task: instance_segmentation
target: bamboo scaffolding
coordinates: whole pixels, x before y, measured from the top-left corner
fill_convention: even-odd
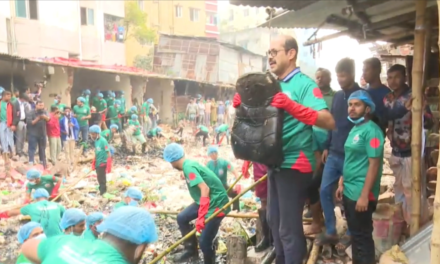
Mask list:
[[[211,215],[210,217],[205,220],[205,224],[206,223],[210,221],[226,209],[242,196],[256,186],[267,179],[267,175],[264,176],[244,190],[234,198],[232,199],[224,206],[219,210]],[[155,264],[179,245],[191,237],[196,234],[196,229],[194,229],[184,237],[180,239],[151,261],[150,260],[149,264]]]
[[[410,228],[410,234],[413,235],[418,231],[420,226],[421,194],[421,161],[422,163],[421,155],[422,123],[423,83],[423,68],[425,43],[425,15],[427,0],[415,0],[416,14],[416,19],[414,37],[414,52],[412,72],[412,131],[411,144],[412,182],[411,194],[412,202]]]
[[[433,229],[431,237],[431,264],[436,264],[440,263],[440,186],[437,186],[435,192],[435,196],[433,205],[434,209],[433,222]],[[438,158],[437,165],[437,182],[440,182],[440,158]],[[440,15],[440,0],[437,0],[437,4],[439,13]],[[440,49],[440,37],[438,44]],[[440,16],[439,18],[439,25],[440,23]],[[439,145],[440,143],[440,137],[439,139]],[[440,106],[440,100],[439,103]]]

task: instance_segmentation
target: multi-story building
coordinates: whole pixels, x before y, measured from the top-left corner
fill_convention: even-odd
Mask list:
[[[122,38],[124,31],[122,22],[124,17],[124,1],[103,1],[95,0],[61,1],[25,0],[16,0],[14,1],[0,1],[0,52],[23,57],[52,57],[75,58],[92,61],[104,64],[125,64],[125,47]]]
[[[199,37],[211,37],[218,38],[219,31],[218,28],[218,9],[217,0],[208,0],[204,1],[196,0],[191,1],[185,0],[169,0],[165,1],[145,0],[137,0],[139,7],[148,14],[148,27],[155,30],[160,33],[175,35]],[[138,55],[145,56],[150,52],[152,45],[141,45],[133,40],[128,40],[126,49],[127,65],[133,65],[134,60]]]
[[[220,33],[226,33],[238,31],[246,29],[254,28],[260,25],[265,22],[268,16],[266,12],[264,7],[237,6],[228,4],[222,5],[219,11],[220,23]]]

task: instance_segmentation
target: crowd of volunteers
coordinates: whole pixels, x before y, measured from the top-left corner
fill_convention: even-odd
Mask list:
[[[363,74],[367,87],[360,87],[355,81],[355,62],[347,57],[339,61],[335,69],[340,90],[330,88],[331,76],[330,70],[319,68],[313,81],[297,67],[298,43],[291,36],[280,36],[271,41],[268,58],[271,71],[278,79],[282,90],[273,97],[271,106],[284,110],[282,141],[284,162],[276,167],[245,160],[240,171],[248,179],[251,171],[256,182],[267,174],[268,178],[255,187],[255,193],[261,203],[258,213],[262,229],[262,237],[255,247],[256,253],[272,248],[263,263],[302,264],[306,253],[306,236],[316,235],[315,243],[319,245],[334,245],[338,252],[344,252],[351,244],[353,264],[375,264],[372,217],[377,205],[383,164],[385,138],[389,139],[392,149],[390,165],[396,177],[394,188],[397,201],[403,203],[404,219],[409,225],[411,190],[411,89],[406,83],[406,68],[396,64],[387,70],[388,88],[380,81],[381,63],[376,57],[364,61]],[[69,164],[73,164],[73,150],[79,141],[83,149],[92,148],[95,154],[91,169],[96,171],[100,195],[107,197],[107,173],[111,172],[115,149],[111,145],[116,135],[126,144],[131,143],[133,155],[138,145],[145,153],[148,140],[155,141],[164,137],[154,100],[149,98],[140,107],[134,106],[127,109],[123,92],[97,92],[92,98],[90,90],[84,90],[73,108],[60,103],[61,97],[57,96],[48,114],[39,98],[40,90],[29,99],[29,92],[14,94],[1,89],[0,120],[0,141],[5,163],[14,154],[23,155],[23,128],[29,140],[29,162],[32,167],[37,147],[42,165],[47,166],[44,152],[47,136],[50,149],[50,162],[56,163],[61,150],[65,150]],[[49,175],[31,167],[26,174],[27,180],[23,206],[0,213],[1,220],[22,214],[29,216],[31,221],[21,227],[17,236],[22,247],[16,263],[102,263],[138,263],[149,244],[156,241],[158,235],[153,217],[141,206],[145,195],[135,187],[129,187],[108,216],[99,211],[87,214],[78,208],[65,208],[56,202],[64,175]],[[217,234],[223,219],[231,210],[227,203],[241,192],[239,188],[230,189],[228,173],[237,179],[239,175],[230,161],[218,156],[224,137],[228,145],[233,125],[235,111],[242,103],[238,92],[231,101],[203,100],[199,94],[187,105],[186,116],[192,127],[195,142],[201,137],[210,160],[204,165],[186,156],[183,146],[177,143],[170,143],[164,148],[163,159],[180,172],[181,180],[185,181],[193,202],[178,214],[176,221],[183,238],[195,228],[198,233],[185,241],[183,250],[171,258],[178,264],[198,257],[198,247],[202,251],[205,264],[215,263]],[[340,237],[336,231],[336,220],[334,210],[336,206],[342,207],[348,226],[347,233]],[[429,129],[433,124],[430,110],[427,106],[424,110],[424,128]],[[186,122],[180,121],[174,134],[182,135]],[[302,218],[312,218],[312,224],[304,227]],[[240,204],[237,199],[232,206],[232,210],[240,211]],[[425,222],[428,218],[423,213],[421,221]],[[209,142],[212,133],[215,141]]]

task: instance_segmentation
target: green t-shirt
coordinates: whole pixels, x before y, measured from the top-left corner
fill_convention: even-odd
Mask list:
[[[61,205],[57,203],[46,200],[42,200],[25,206],[20,209],[20,214],[30,216],[31,221],[40,223],[46,236],[49,237],[55,236],[63,234],[59,226],[59,223],[66,209]]]
[[[107,141],[104,137],[100,136],[95,142],[95,167],[99,167],[102,164],[107,163],[107,159],[110,153],[109,154],[110,150],[109,145]]]
[[[90,107],[89,102],[90,102],[89,95],[85,95],[81,96],[85,99],[84,105],[85,105]]]
[[[80,237],[63,235],[42,240],[38,247],[38,257],[42,264],[71,264],[75,263],[80,264],[129,264],[117,249],[116,249],[106,242],[98,239],[93,241],[86,240]]]
[[[95,96],[92,98],[92,106],[93,106],[97,109],[98,109],[100,100],[102,98]]]
[[[206,167],[216,174],[216,175],[220,180],[224,186],[227,186],[227,173],[228,171],[232,172],[233,170],[232,164],[230,162],[220,158],[219,157],[216,161],[212,160],[208,161]]]
[[[121,101],[121,107],[125,113],[126,105],[126,101],[124,97],[118,97],[117,99]]]
[[[83,106],[76,105],[73,107],[73,111],[76,116],[79,126],[82,127],[88,126],[88,119],[82,120],[83,117],[91,115],[90,108],[88,105],[84,104]]]
[[[113,106],[114,104],[115,99],[112,97],[107,98],[105,99],[108,106]]]
[[[145,101],[142,105],[142,106],[141,110],[143,115],[148,116],[150,111],[150,104],[149,104],[146,102]]]
[[[313,139],[313,149],[314,153],[316,151],[323,152],[325,149],[325,144],[327,140],[328,132],[328,130],[314,126],[313,127],[313,133],[312,137]]]
[[[205,218],[207,218],[211,215],[217,210],[221,208],[229,202],[229,200],[225,189],[219,178],[210,170],[204,166],[200,165],[198,162],[186,159],[183,164],[183,170],[184,174],[190,194],[194,201],[198,204],[200,203],[201,193],[198,184],[204,182],[209,188],[209,193],[210,203],[208,212]],[[226,214],[230,212],[230,207],[223,212]]]
[[[33,263],[29,260],[21,253],[18,257],[16,263],[17,264],[31,264]]]
[[[297,170],[303,173],[309,173],[314,171],[316,162],[314,156],[312,135],[313,133],[312,127],[301,122],[294,118],[289,113],[284,113],[283,131],[283,135],[282,139],[283,143],[284,161],[280,168],[287,168]],[[299,72],[286,82],[280,81],[282,92],[286,94],[290,99],[300,104],[318,111],[328,108],[327,107],[320,90],[314,81],[307,76]]]
[[[326,93],[323,93],[323,99],[324,99],[329,110],[331,110],[333,100],[335,93],[336,92],[331,89],[330,90],[330,91]]]
[[[93,231],[87,228],[84,233],[83,236],[84,239],[91,241],[97,240],[97,238],[94,234]]]
[[[218,127],[218,133],[222,133],[226,132],[229,128],[229,126],[225,124],[221,125]]]
[[[107,119],[110,119],[110,123],[113,124],[117,124],[119,123],[118,114],[117,108],[113,105],[111,105],[108,107],[107,114]]]
[[[12,96],[10,102],[13,104],[18,100],[14,95],[13,98]]]
[[[43,175],[45,176],[41,176],[40,181],[38,184],[33,185],[29,183],[27,183],[26,188],[26,192],[30,194],[32,193],[32,190],[37,190],[35,189],[43,188],[47,190],[50,196],[51,194],[53,189],[59,179],[57,177],[50,175]]]
[[[110,129],[105,129],[107,130],[103,130],[100,134],[102,138],[103,137],[105,138],[107,142],[110,142],[112,138],[112,134]]]
[[[133,133],[133,136],[137,136],[141,134],[141,128],[140,124],[138,120],[135,121],[130,119],[128,123],[129,126],[135,126],[136,129],[135,130]]]
[[[0,121],[2,122],[6,122],[7,120],[7,107],[8,103],[4,101],[1,101],[0,108]]]
[[[159,130],[158,129],[157,127],[152,129],[146,134],[149,136],[155,137],[156,136],[161,133],[157,131]]]
[[[123,201],[116,203],[113,208],[113,210],[115,210],[121,207],[128,206],[128,204],[127,204]]]
[[[209,133],[209,130],[206,126],[200,125],[199,128],[200,131],[204,132]]]
[[[380,158],[380,164],[374,185],[369,196],[369,200],[377,200],[379,193],[382,174],[384,147],[384,138],[382,130],[372,121],[368,121],[362,124],[354,126],[351,130],[344,145],[345,157],[343,171],[344,195],[353,201],[357,201],[361,194],[369,166],[369,158]]]
[[[107,107],[107,102],[103,99],[102,98],[99,102],[97,109],[98,112],[104,111]]]
[[[60,104],[54,104],[50,106],[53,107],[58,107],[58,110],[62,113],[64,112],[64,108],[67,106],[64,104],[58,103]]]

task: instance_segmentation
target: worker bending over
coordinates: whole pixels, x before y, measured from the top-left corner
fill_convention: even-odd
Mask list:
[[[210,138],[209,137],[209,130],[206,126],[200,125],[199,125],[195,133],[195,139],[196,141],[198,137],[203,137],[203,146],[206,146],[206,139]]]
[[[86,218],[86,214],[81,210],[76,208],[70,208],[65,211],[59,225],[63,231],[65,235],[69,235],[80,236],[82,237],[85,230],[86,223],[85,222]]]
[[[42,188],[46,190],[50,194],[50,198],[55,198],[58,194],[59,189],[61,185],[62,179],[61,177],[57,177],[50,175],[46,175],[42,176],[40,171],[35,169],[31,169],[27,171],[26,176],[28,182],[26,185],[26,195],[24,203],[26,204],[30,202],[31,198],[31,194],[33,190],[36,190]]]
[[[97,230],[97,226],[104,220],[104,215],[100,212],[96,212],[89,214],[86,218],[86,230],[84,233],[84,239],[86,239],[92,241],[97,239],[99,234]]]
[[[229,139],[230,135],[229,131],[229,127],[227,124],[223,124],[219,126],[215,129],[216,137],[216,144],[221,144],[223,137],[226,137],[227,143],[229,146]]]
[[[134,131],[130,134],[132,135],[126,135],[130,138],[133,145],[132,148],[132,154],[135,155],[136,153],[136,147],[137,143],[141,143],[141,150],[142,154],[144,154],[146,150],[146,140],[144,136],[141,131],[141,126],[138,120],[138,116],[135,114],[133,114],[128,122],[128,126],[130,127],[131,126],[133,130]]]
[[[336,192],[338,199],[342,199],[346,217],[348,228],[351,234],[351,243],[352,247],[353,263],[358,264],[371,264],[376,263],[375,258],[375,247],[372,235],[373,229],[373,224],[372,215],[376,209],[380,188],[380,183],[382,174],[384,147],[384,135],[380,127],[370,119],[375,109],[375,105],[367,91],[360,90],[351,94],[348,100],[348,118],[355,126],[351,129],[344,146],[345,156],[343,170],[343,175],[339,180],[337,192]]]
[[[149,244],[157,241],[157,235],[156,226],[151,215],[144,209],[133,207],[125,207],[111,213],[101,224],[97,226],[97,231],[103,234],[101,239],[91,241],[73,236],[59,236],[42,240],[30,239],[23,244],[22,249],[23,254],[31,261],[37,263],[77,263],[126,264],[139,263],[143,255]]]
[[[112,124],[111,126],[110,124],[110,129],[103,130],[100,134],[100,135],[106,139],[109,144],[113,139],[116,132],[117,134],[118,130],[118,125],[116,124]]]
[[[229,188],[227,174],[229,172],[233,173],[236,179],[238,178],[238,175],[233,168],[231,163],[229,161],[219,158],[218,157],[218,147],[213,145],[214,146],[209,146],[208,151],[208,156],[211,158],[206,165],[206,167],[216,174],[216,175],[220,180],[226,190],[230,189]],[[230,198],[234,198],[237,196],[237,192],[232,189],[227,193]],[[238,200],[233,203],[233,210],[240,211],[239,200]]]
[[[100,127],[96,125],[92,125],[89,130],[91,137],[94,142],[95,150],[95,157],[92,163],[92,170],[96,170],[97,177],[99,185],[99,190],[101,195],[104,195],[107,190],[106,182],[107,184],[106,174],[111,171],[112,160],[111,158],[110,147],[106,139],[100,135],[101,131]]]
[[[193,228],[190,223],[192,220],[196,219],[196,231],[201,234],[199,241],[201,250],[202,250],[205,264],[211,264],[215,263],[215,250],[213,244],[222,220],[231,208],[226,209],[209,222],[205,224],[206,219],[221,208],[228,203],[229,199],[223,185],[217,176],[207,168],[192,160],[186,159],[183,147],[176,143],[170,143],[164,150],[163,156],[166,162],[170,162],[173,167],[179,171],[183,171],[182,178],[186,180],[189,192],[194,202],[177,215],[177,220],[182,236],[186,236]],[[185,250],[174,258],[174,262],[186,262],[191,259],[198,256],[197,243],[197,239],[195,235],[184,242]]]
[[[155,139],[159,138],[164,137],[161,132],[162,132],[162,128],[158,127],[154,127],[156,128],[152,128],[149,132],[148,130],[147,137],[147,138],[151,139]]]
[[[29,239],[35,238],[36,239],[41,240],[45,238],[47,238],[46,237],[40,224],[36,222],[29,222],[27,223],[21,227],[17,234],[17,237],[20,244],[22,244]],[[21,252],[17,259],[16,264],[27,264],[31,263]]]
[[[134,187],[130,187],[125,193],[122,201],[114,205],[114,209],[112,210],[115,210],[121,207],[128,206],[135,206],[135,207],[139,206],[139,202],[141,202],[143,198],[143,195],[141,191]]]
[[[19,209],[16,209],[0,213],[0,219],[3,219],[15,216],[21,215],[29,216],[33,222],[40,223],[43,229],[46,236],[49,237],[60,235],[62,234],[59,224],[62,217],[64,215],[65,209],[64,207],[57,203],[48,201],[49,195],[46,189],[41,188],[33,191],[33,197],[36,202],[24,206]]]

